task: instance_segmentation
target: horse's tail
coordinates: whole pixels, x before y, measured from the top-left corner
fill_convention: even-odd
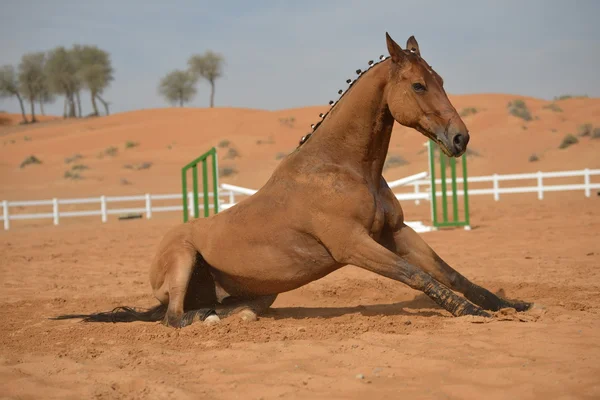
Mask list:
[[[55,317],[51,317],[52,320],[60,320],[80,318],[85,322],[131,322],[135,321],[154,322],[162,320],[165,317],[167,306],[162,304],[156,306],[145,310],[138,310],[127,306],[117,307],[111,311],[88,314],[74,314],[60,315]]]

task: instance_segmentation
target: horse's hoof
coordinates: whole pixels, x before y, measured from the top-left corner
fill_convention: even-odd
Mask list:
[[[243,321],[255,321],[257,320],[257,316],[255,312],[249,309],[245,309],[245,310],[240,311],[239,315]]]
[[[517,312],[522,312],[530,310],[533,307],[534,303],[524,302],[512,302],[510,305],[510,307],[514,308]]]
[[[469,304],[463,311],[460,315],[461,316],[470,315],[475,316],[479,316],[487,318],[491,318],[493,316],[492,315],[483,309],[477,306]]]
[[[204,319],[204,324],[208,325],[212,325],[218,323],[220,320],[219,316],[215,314],[211,314]]]

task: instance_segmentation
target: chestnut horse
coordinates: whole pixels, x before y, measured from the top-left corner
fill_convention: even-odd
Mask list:
[[[162,321],[169,326],[182,327],[199,320],[215,319],[237,313],[250,320],[269,308],[278,294],[301,287],[349,264],[401,282],[424,293],[454,316],[472,315],[491,316],[486,310],[495,311],[509,306],[521,312],[530,309],[531,303],[503,299],[469,280],[444,262],[404,221],[402,208],[381,174],[394,122],[416,130],[436,143],[447,156],[459,157],[466,151],[469,135],[467,128],[448,98],[441,78],[422,57],[416,39],[410,36],[404,51],[386,32],[388,55],[370,66],[348,89],[294,151],[281,161],[266,184],[253,196],[222,212],[208,218],[195,219],[172,229],[163,238],[150,268],[150,281],[154,295],[161,304],[144,312],[122,306],[112,311],[85,315],[63,315],[55,319],[82,318],[86,321]]]

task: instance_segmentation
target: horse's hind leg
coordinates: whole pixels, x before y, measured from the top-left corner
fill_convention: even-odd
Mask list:
[[[251,299],[237,298],[230,297],[225,299],[222,304],[217,304],[213,307],[204,307],[187,311],[183,315],[180,321],[180,327],[189,325],[197,321],[201,321],[206,320],[209,316],[213,320],[219,320],[214,317],[223,318],[238,314],[242,319],[251,321],[256,320],[258,315],[262,314],[272,305],[275,300],[277,295],[269,295],[257,297]]]
[[[496,311],[502,308],[511,307],[519,311],[525,311],[532,307],[531,303],[519,301],[510,301],[499,297],[484,288],[473,283],[451,267],[435,253],[415,231],[406,225],[402,225],[396,232],[386,231],[380,241],[384,246],[393,251],[408,262],[421,268],[438,281],[452,289],[463,294],[470,301],[486,310]]]
[[[154,289],[154,293],[158,300],[167,305],[167,310],[164,321],[167,326],[181,327],[185,309],[196,309],[207,306],[206,315],[210,313],[216,303],[214,283],[202,259],[195,249],[190,246],[178,246],[170,249],[161,256],[156,263],[167,266],[162,283]],[[154,274],[159,268],[156,268]]]

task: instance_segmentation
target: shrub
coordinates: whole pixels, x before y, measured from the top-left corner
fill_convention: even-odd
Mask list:
[[[80,164],[76,164],[71,167],[71,170],[79,171],[84,170],[86,170],[90,168],[86,165]]]
[[[127,164],[123,166],[123,167],[127,169],[138,170],[149,169],[153,164],[150,162],[142,162],[144,163],[134,164]]]
[[[30,156],[24,159],[20,165],[20,168],[23,168],[27,166],[27,165],[40,164],[43,162],[33,155]]]
[[[75,180],[82,179],[81,175],[77,172],[74,172],[70,170],[69,170],[64,173],[64,178],[67,179],[71,179]]]
[[[274,139],[270,136],[267,140],[260,140],[260,139],[256,141],[257,146],[258,145],[265,144],[273,144],[275,143]]]
[[[463,117],[467,117],[467,116],[476,114],[478,111],[478,109],[474,107],[466,107],[468,108],[463,108],[460,113],[460,116]]]
[[[216,145],[220,148],[225,148],[229,146],[230,145],[230,141],[226,139],[223,139]]]
[[[555,112],[561,112],[563,111],[562,108],[555,103],[550,103],[548,104],[543,106],[544,109],[548,109]]]
[[[530,155],[530,156],[528,160],[530,162],[535,162],[539,161],[539,157],[535,154],[534,154]]]
[[[560,149],[564,149],[574,144],[578,143],[578,139],[574,135],[570,134],[567,134],[563,139],[559,147]]]
[[[70,163],[78,160],[84,157],[80,154],[76,154],[70,157],[65,158],[64,162],[68,164]]]
[[[125,144],[125,148],[127,149],[136,147],[140,144],[138,142],[128,141]]]
[[[111,146],[104,150],[104,154],[110,156],[116,156],[118,152],[118,148],[113,146]]]
[[[224,159],[235,159],[235,158],[240,156],[238,152],[235,148],[229,148],[225,156],[224,155]]]
[[[586,123],[578,126],[577,131],[578,136],[582,136],[580,137],[586,136],[590,136],[592,132],[593,128],[592,124],[588,123]]]
[[[593,129],[591,136],[592,139],[600,139],[600,127],[597,127]]]
[[[24,136],[24,141],[31,141],[32,139],[32,138],[28,136]]]
[[[393,168],[408,164],[408,163],[404,158],[399,155],[388,155],[384,163],[383,169],[384,171],[390,168]]]
[[[508,110],[511,115],[524,119],[526,121],[531,121],[532,117],[527,107],[526,103],[523,100],[517,99],[508,103]]]
[[[290,127],[293,127],[295,122],[295,117],[291,116],[289,117],[283,118],[279,118],[279,122],[283,125]]]
[[[574,98],[588,98],[588,95],[570,95],[566,94],[568,95],[563,95],[554,97],[555,102],[557,99],[558,101],[563,100]]]
[[[131,185],[132,183],[128,180],[125,178],[121,178],[120,180],[120,184],[123,185]]]
[[[238,171],[232,166],[225,166],[219,168],[219,177],[226,177],[231,176],[237,173]]]

